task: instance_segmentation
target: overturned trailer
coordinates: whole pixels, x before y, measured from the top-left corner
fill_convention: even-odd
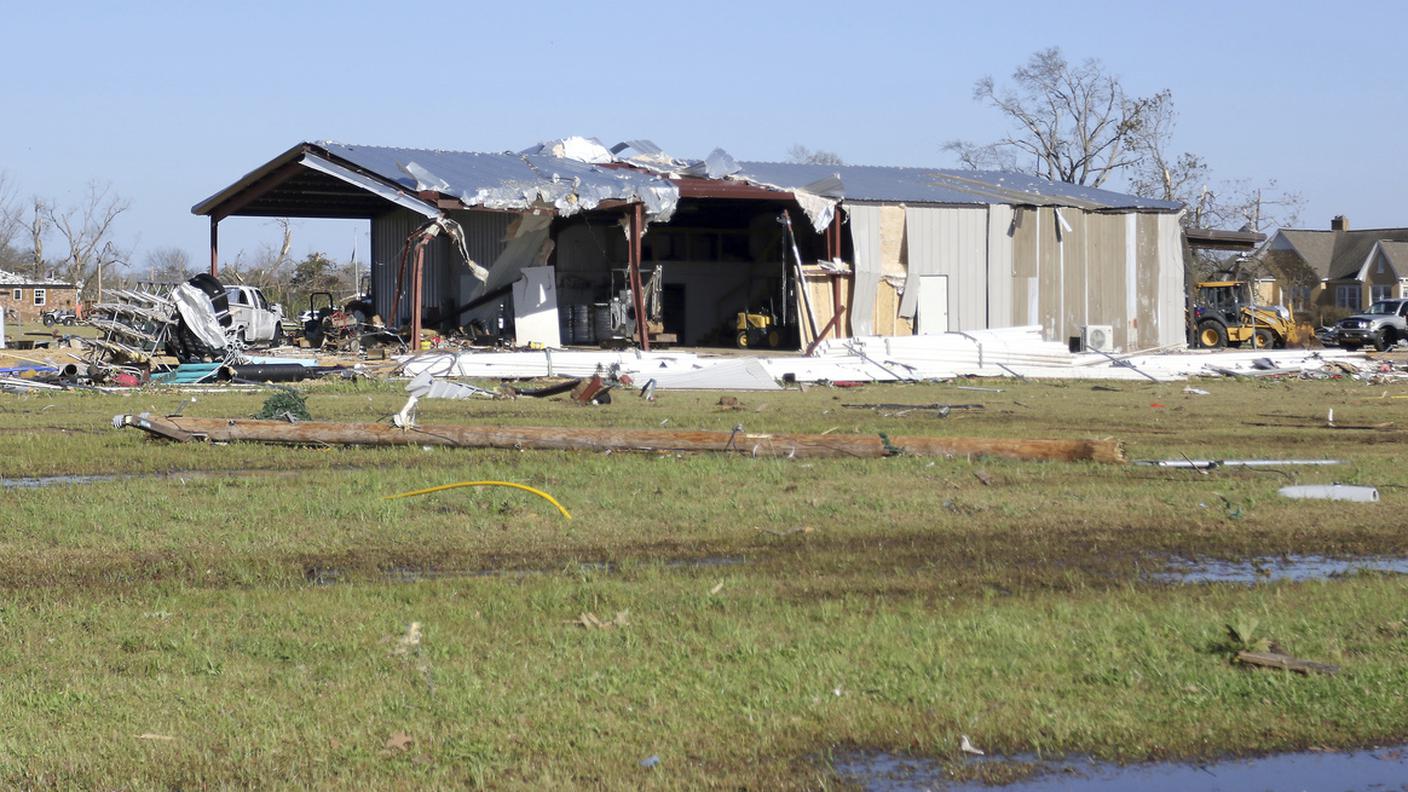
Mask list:
[[[648,141],[630,141],[608,149],[591,139],[567,138],[510,154],[358,146],[329,142],[299,144],[197,205],[193,212],[211,217],[211,272],[218,269],[218,223],[231,216],[359,218],[371,224],[372,304],[390,327],[472,328],[522,347],[621,342],[724,346],[758,339],[794,349],[810,349],[822,338],[855,335],[906,335],[1036,325],[1048,340],[1109,350],[1167,346],[1183,340],[1183,252],[1179,230],[1181,205],[1005,172],[739,162],[718,149],[702,161],[672,158]]]

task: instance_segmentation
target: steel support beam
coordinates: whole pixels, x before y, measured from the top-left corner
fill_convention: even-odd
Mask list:
[[[218,278],[218,228],[219,220],[216,215],[210,215],[210,267],[209,271],[211,276]]]
[[[642,238],[644,231],[644,204],[635,202],[631,209],[629,228],[628,263],[628,274],[633,301],[638,340],[641,349],[646,352],[650,349],[644,302],[643,288],[641,280],[640,268],[642,253]]]

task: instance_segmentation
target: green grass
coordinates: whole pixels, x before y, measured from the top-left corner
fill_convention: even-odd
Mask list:
[[[471,423],[777,431],[1121,438],[1134,458],[1337,457],[1346,465],[1263,473],[959,459],[802,460],[536,452],[175,445],[108,428],[112,414],[183,408],[186,415],[240,417],[258,411],[263,394],[183,393],[0,395],[0,475],[111,474],[129,478],[78,486],[0,490],[0,785],[50,788],[337,787],[829,787],[828,753],[858,746],[956,759],[959,733],[994,751],[1086,752],[1123,760],[1367,744],[1408,738],[1408,638],[1395,626],[1408,616],[1408,580],[1372,575],[1256,587],[1151,585],[1144,574],[1172,556],[1235,558],[1284,554],[1403,554],[1401,445],[1408,407],[1404,389],[1347,382],[1215,383],[1212,396],[1185,395],[1182,384],[1127,383],[1112,393],[1083,384],[997,383],[998,395],[930,384],[741,395],[742,410],[719,407],[717,394],[662,393],[653,405],[625,395],[610,406],[584,409],[563,401],[423,402],[422,423]],[[1242,618],[1298,656],[1343,665],[1340,676],[1305,678],[1235,669],[1226,659],[1224,625]],[[315,419],[376,421],[399,408],[403,392],[392,384],[305,386]],[[1373,506],[1284,501],[1274,491],[1291,479],[1379,484],[1385,501]],[[466,479],[516,480],[552,492],[576,519],[521,491],[480,488],[385,502],[383,495]],[[939,418],[843,408],[844,402],[985,402],[987,410]],[[606,618],[625,610],[627,626],[594,631],[569,623],[585,611]],[[413,620],[425,629],[420,649],[400,656],[395,643]],[[1395,423],[1379,432],[1324,428],[1329,406],[1340,424]],[[414,740],[404,752],[386,745],[399,732]]]

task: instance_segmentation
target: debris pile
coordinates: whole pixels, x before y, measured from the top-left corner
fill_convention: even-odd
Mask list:
[[[597,350],[555,349],[503,352],[480,348],[444,349],[399,358],[406,376],[429,373],[437,377],[524,379],[547,377],[587,378],[608,368],[643,382],[653,378],[658,389],[776,390],[786,383],[932,381],[971,377],[990,377],[1022,379],[1179,381],[1194,377],[1290,377],[1312,379],[1348,377],[1374,382],[1387,378],[1408,379],[1408,368],[1343,350],[1154,350],[1122,356],[1098,352],[1073,353],[1063,344],[1043,340],[1037,326],[913,336],[870,336],[823,341],[811,355],[760,356],[710,355],[684,351]]]

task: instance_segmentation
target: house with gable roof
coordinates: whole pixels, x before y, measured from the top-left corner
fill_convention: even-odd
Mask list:
[[[1332,220],[1328,229],[1281,229],[1271,236],[1257,255],[1262,265],[1258,287],[1264,301],[1285,305],[1311,321],[1322,323],[1335,317],[1359,312],[1378,300],[1408,296],[1408,227],[1351,230],[1347,217],[1340,215]]]

